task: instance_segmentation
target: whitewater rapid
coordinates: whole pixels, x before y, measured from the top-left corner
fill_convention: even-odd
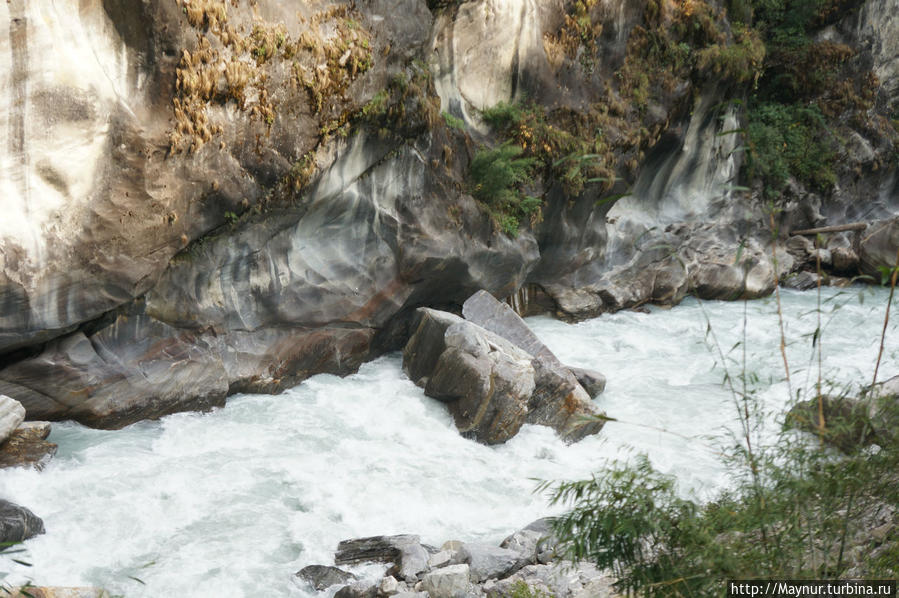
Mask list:
[[[528,426],[505,446],[487,447],[459,437],[443,404],[428,398],[403,375],[398,353],[377,359],[346,378],[320,374],[279,395],[239,395],[214,412],[178,414],[113,432],[93,430],[71,423],[55,423],[50,440],[59,444],[59,453],[44,471],[0,470],[0,496],[29,508],[43,519],[48,532],[25,543],[27,568],[0,554],[0,574],[7,583],[29,579],[40,585],[96,585],[131,598],[170,597],[314,596],[292,574],[307,564],[331,564],[338,540],[377,534],[414,533],[433,545],[451,539],[494,542],[539,517],[555,512],[534,489],[539,480],[577,479],[601,470],[606,460],[646,451],[659,469],[677,475],[684,491],[703,498],[728,483],[713,437],[734,421],[733,397],[721,384],[724,374],[708,323],[733,375],[739,372],[745,345],[747,370],[760,378],[757,396],[771,416],[769,438],[776,434],[776,415],[787,401],[774,298],[745,303],[687,301],[671,310],[649,308],[649,313],[623,312],[572,325],[541,316],[527,321],[564,363],[598,369],[608,377],[607,389],[596,401],[614,419],[599,435],[567,447],[547,428]],[[824,289],[824,377],[840,384],[867,384],[871,381],[887,297],[885,290]],[[811,336],[816,326],[816,293],[782,292],[794,387],[814,384],[817,364],[810,368]],[[880,378],[899,374],[899,310],[894,308]]]

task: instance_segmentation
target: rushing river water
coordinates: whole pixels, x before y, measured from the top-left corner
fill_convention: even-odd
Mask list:
[[[98,585],[131,597],[171,597],[312,596],[292,575],[305,564],[330,564],[339,539],[377,534],[416,533],[433,545],[451,539],[499,542],[505,535],[550,512],[544,497],[533,493],[537,480],[576,479],[601,469],[607,459],[645,451],[659,469],[676,474],[685,490],[704,497],[728,481],[709,436],[734,423],[732,396],[722,386],[723,371],[708,338],[706,315],[734,373],[740,370],[731,360],[741,360],[745,312],[746,368],[763,380],[758,399],[774,413],[787,402],[774,298],[746,303],[686,302],[671,310],[650,309],[651,313],[622,312],[571,326],[542,316],[528,322],[564,363],[598,369],[608,376],[608,387],[597,403],[620,422],[609,423],[600,435],[567,447],[547,428],[528,426],[505,446],[487,447],[460,438],[444,406],[428,398],[403,375],[399,354],[379,358],[348,378],[319,375],[278,396],[246,395],[232,397],[224,408],[205,414],[178,414],[113,432],[92,430],[72,423],[55,424],[51,438],[60,451],[45,471],[0,470],[0,495],[28,507],[44,519],[48,533],[26,542],[27,569],[0,555],[0,574],[48,585]],[[837,383],[870,383],[887,299],[886,291],[859,290],[824,290],[824,377]],[[816,326],[816,294],[785,291],[783,301],[794,386],[814,384],[818,368],[810,368],[811,334]],[[899,374],[899,310],[894,308],[880,378]]]

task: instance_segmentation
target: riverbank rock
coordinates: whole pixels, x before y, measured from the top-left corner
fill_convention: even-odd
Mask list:
[[[533,522],[524,528],[515,532],[504,539],[500,547],[515,551],[528,564],[545,564],[556,558],[556,547],[558,542],[552,530],[550,518],[542,518]]]
[[[356,575],[342,570],[336,567],[317,565],[310,565],[298,571],[295,575],[307,582],[317,591],[322,591],[334,585],[345,584],[350,581],[357,579]]]
[[[448,566],[426,574],[422,580],[421,588],[432,598],[465,598],[469,595],[471,578],[469,564],[457,564]]]
[[[55,454],[58,448],[57,444],[46,441],[51,431],[51,424],[47,422],[32,422],[21,423],[7,440],[0,445],[0,468],[13,467],[32,467],[41,471]]]
[[[787,414],[785,426],[789,428],[793,427],[819,435],[822,439],[845,452],[851,452],[872,444],[891,442],[895,440],[899,423],[899,375],[874,386],[858,397],[825,395],[821,397],[820,412],[824,420],[824,428],[819,427],[819,402],[817,397],[802,401],[793,406]]]
[[[23,406],[17,401],[5,395],[0,395],[0,444],[2,444],[24,420],[26,411]]]
[[[559,558],[554,550],[557,542],[552,535],[550,519],[544,518],[533,522],[524,528],[509,535],[500,546],[474,542],[446,541],[438,553],[433,548],[430,562],[419,575],[420,581],[414,582],[398,581],[392,568],[378,581],[368,579],[350,582],[336,592],[335,598],[515,598],[522,596],[543,595],[558,598],[610,598],[617,595],[612,591],[613,578],[590,563],[576,563]],[[403,535],[399,536],[378,536],[341,542],[334,560],[360,562],[373,560],[383,562],[396,557],[401,546],[418,545],[417,536]],[[314,569],[307,566],[304,571]]]
[[[404,370],[415,383],[424,388],[427,395],[447,403],[457,427],[463,435],[487,444],[498,444],[512,438],[526,422],[553,427],[566,441],[575,441],[601,430],[602,421],[588,394],[571,371],[562,364],[511,309],[483,291],[478,291],[462,305],[465,318],[428,308],[418,309],[412,322],[411,334],[403,353]]]
[[[0,498],[0,543],[20,542],[45,532],[43,521],[28,509]]]
[[[463,563],[469,566],[471,580],[477,583],[490,579],[505,578],[524,566],[526,562],[518,552],[504,548],[480,543],[465,543],[460,549],[456,558]]]

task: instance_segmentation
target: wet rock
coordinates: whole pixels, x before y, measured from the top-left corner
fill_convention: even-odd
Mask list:
[[[5,395],[0,395],[0,446],[8,438],[24,420],[25,416],[25,408],[17,401]]]
[[[407,581],[417,581],[418,575],[428,570],[428,561],[429,555],[426,549],[420,544],[419,537],[414,535],[397,535],[393,536],[379,536],[348,540],[339,543],[335,557],[336,564],[352,564],[364,562],[381,562],[394,563],[394,567],[390,570],[391,574],[396,575]]]
[[[477,583],[483,582],[489,579],[502,579],[512,574],[527,563],[517,551],[485,544],[473,543],[466,543],[461,548],[456,558],[469,566],[471,581]]]
[[[410,337],[403,350],[403,368],[408,377],[417,385],[424,386],[428,378],[435,369],[439,358],[446,349],[444,338],[446,331],[451,325],[463,321],[460,317],[450,313],[428,308],[421,308],[416,310],[411,329]]]
[[[0,543],[20,542],[45,532],[42,520],[29,510],[0,498]]]
[[[425,386],[425,394],[448,403],[458,429],[465,436],[487,444],[502,443],[514,436],[525,422],[528,415],[528,403],[534,391],[534,369],[531,363],[531,356],[507,341],[469,322],[460,321],[447,328],[443,341],[446,346]]]
[[[343,584],[358,578],[353,574],[342,570],[336,567],[317,565],[311,565],[305,567],[295,574],[297,576],[307,582],[317,591],[322,591],[334,585]]]
[[[782,287],[798,290],[807,290],[815,288],[819,285],[819,280],[821,285],[825,285],[823,277],[813,272],[807,271],[801,271],[788,275],[782,279]]]
[[[470,585],[470,571],[467,563],[448,566],[426,574],[422,580],[422,589],[427,592],[430,598],[466,598]]]
[[[54,443],[45,441],[51,431],[51,424],[47,422],[23,422],[0,447],[0,468],[11,467],[31,467],[40,470],[45,466],[56,453],[58,446]]]
[[[598,433],[604,425],[601,412],[592,403],[591,398],[567,369],[560,369],[543,359],[537,357],[533,362],[535,373],[535,388],[528,405],[527,423],[551,426],[566,442],[574,442],[590,435]]]
[[[606,377],[599,372],[591,369],[568,366],[568,368],[591,397],[595,397],[604,391],[606,384]]]

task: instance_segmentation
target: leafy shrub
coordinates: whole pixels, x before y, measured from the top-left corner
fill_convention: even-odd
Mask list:
[[[748,114],[747,134],[749,143],[747,167],[750,178],[759,177],[763,181],[765,194],[770,197],[778,195],[783,189],[790,176],[815,189],[824,191],[837,180],[833,168],[834,155],[831,138],[823,117],[817,107],[767,102],[751,108]]]
[[[526,195],[521,190],[521,186],[530,180],[530,175],[534,162],[534,158],[522,157],[523,150],[509,141],[495,148],[482,148],[477,151],[471,163],[469,173],[472,195],[493,213],[503,231],[512,236],[516,235],[522,218],[534,215],[539,211],[541,203],[539,198]]]

